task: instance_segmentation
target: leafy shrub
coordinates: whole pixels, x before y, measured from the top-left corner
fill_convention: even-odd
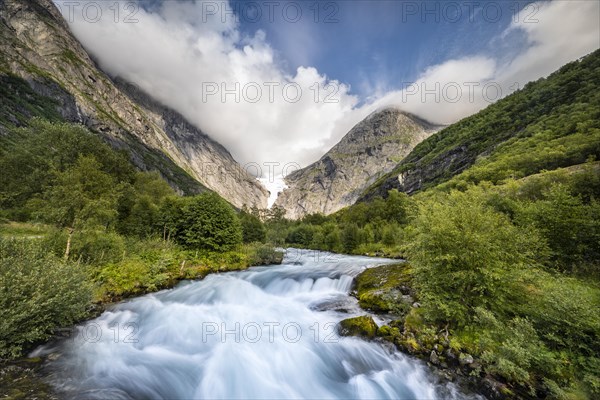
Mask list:
[[[172,188],[162,179],[158,173],[137,173],[133,185],[128,186],[121,195],[119,203],[119,220],[117,225],[117,229],[120,233],[142,237],[147,237],[162,230],[166,230],[164,222],[161,218],[161,208],[166,199],[175,194]]]
[[[0,238],[0,309],[3,313],[0,317],[0,358],[10,358],[17,357],[29,346],[37,342],[48,338],[56,328],[65,327],[84,316],[91,301],[92,292],[85,269],[71,263],[66,263],[52,254],[44,250],[40,244],[29,240],[8,240]]]
[[[77,232],[73,236],[70,260],[80,263],[92,265],[101,265],[122,260],[127,253],[126,238],[114,232],[89,229]],[[67,234],[65,230],[57,229],[53,229],[42,241],[44,248],[58,256],[64,256],[67,240]]]
[[[128,296],[150,292],[166,287],[175,277],[176,265],[167,257],[151,262],[140,257],[132,257],[117,263],[113,263],[105,265],[98,275],[97,280],[101,285],[101,297],[105,299],[117,299]]]
[[[263,223],[261,221],[257,216],[245,210],[242,210],[239,215],[242,228],[243,236],[243,243],[264,242],[266,239],[266,230]]]
[[[290,229],[286,237],[286,242],[290,244],[297,245],[304,247],[310,246],[313,240],[315,229],[312,225],[305,224],[301,224],[297,226]]]
[[[593,199],[590,204],[584,204],[581,197],[572,195],[566,185],[556,184],[541,193],[543,198],[537,201],[526,203],[520,210],[518,217],[521,223],[534,225],[542,234],[547,241],[549,245],[554,266],[567,272],[574,272],[578,266],[584,263],[600,263],[600,203]],[[600,271],[594,271],[596,276],[600,276]]]
[[[177,234],[178,240],[187,247],[201,249],[220,251],[227,251],[242,243],[242,230],[240,222],[233,208],[228,203],[215,193],[206,193],[189,199],[184,206],[182,220],[178,223]]]
[[[535,265],[545,245],[534,232],[521,229],[513,225],[506,216],[495,211],[485,204],[485,199],[480,189],[473,189],[466,193],[456,192],[441,196],[439,201],[424,203],[414,225],[413,238],[407,250],[410,261],[414,268],[415,280],[420,290],[420,297],[428,306],[431,318],[457,326],[465,326],[469,321],[476,306],[501,312],[520,292],[519,271]]]
[[[283,252],[275,250],[272,246],[266,245],[261,245],[250,249],[251,254],[250,261],[250,265],[260,265],[281,264],[283,257]]]
[[[121,236],[114,232],[99,231],[93,230],[86,230],[75,235],[71,252],[73,261],[75,260],[94,265],[101,265],[105,263],[116,262],[123,259],[125,252],[125,239]]]

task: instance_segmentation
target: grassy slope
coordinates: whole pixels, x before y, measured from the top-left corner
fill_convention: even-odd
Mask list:
[[[548,77],[528,84],[521,90],[501,100],[478,113],[446,128],[418,145],[391,173],[381,178],[366,191],[362,199],[369,199],[376,195],[386,196],[387,190],[399,186],[396,177],[404,173],[405,183],[398,189],[410,192],[430,188],[445,182],[464,171],[462,180],[476,183],[482,180],[497,181],[512,176],[517,178],[539,172],[581,163],[591,156],[600,157],[600,49],[580,60],[566,65]]]

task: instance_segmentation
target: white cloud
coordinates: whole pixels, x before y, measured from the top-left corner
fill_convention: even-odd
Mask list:
[[[429,121],[440,124],[449,124],[486,106],[486,99],[491,100],[497,98],[497,90],[493,81],[496,64],[494,60],[484,57],[474,57],[457,60],[451,60],[427,69],[414,83],[408,84],[403,90],[388,93],[376,102],[379,108],[390,105],[397,106],[406,111],[416,114]]]
[[[292,74],[288,74],[277,60],[262,31],[257,31],[252,37],[242,36],[235,21],[228,16],[222,24],[223,13],[209,14],[202,2],[184,2],[164,1],[157,12],[148,13],[141,8],[135,16],[139,23],[115,23],[110,10],[104,8],[105,17],[92,24],[81,18],[81,8],[75,10],[75,19],[69,24],[74,33],[105,71],[134,83],[163,103],[177,110],[198,127],[227,147],[241,164],[247,163],[294,162],[303,165],[319,157],[335,129],[356,104],[358,99],[349,93],[349,87],[320,73],[313,67],[300,67]],[[233,90],[238,96],[234,93],[226,94],[225,90]],[[208,2],[222,6],[223,2]],[[63,14],[68,11],[63,5]]]
[[[164,1],[157,10],[148,13],[141,8],[135,16],[139,23],[115,23],[113,18],[102,17],[96,24],[83,21],[80,10],[70,25],[76,35],[105,70],[133,82],[162,102],[176,109],[197,126],[227,147],[240,163],[294,162],[304,166],[317,159],[340,139],[351,127],[377,108],[396,106],[436,123],[449,124],[478,111],[498,97],[497,86],[501,87],[502,97],[529,81],[546,75],[568,62],[600,48],[600,36],[598,20],[600,2],[585,1],[560,1],[537,3],[536,23],[513,22],[496,41],[509,40],[513,31],[526,36],[527,46],[508,62],[500,55],[474,54],[433,66],[424,71],[414,84],[402,90],[382,94],[373,93],[375,100],[360,106],[348,86],[326,76],[309,66],[299,68],[291,74],[287,73],[261,30],[249,37],[241,35],[236,21],[220,12],[211,15],[207,13],[206,4],[215,2],[186,2]],[[239,103],[231,93],[222,101],[222,88],[234,89],[238,84]],[[285,101],[285,96],[296,98],[293,85],[302,88],[298,102]],[[323,102],[334,87],[334,103]],[[257,102],[247,101],[255,98],[257,86],[263,94]],[[218,87],[218,93],[211,95],[206,92]],[[274,88],[274,99],[270,99],[270,87]],[[318,87],[318,102],[313,98]]]
[[[521,18],[509,27],[507,31],[518,30],[523,31],[527,36],[529,47],[511,62],[498,72],[498,79],[507,82],[518,82],[523,86],[526,82],[547,76],[561,66],[567,63],[594,51],[600,47],[600,2],[594,1],[580,0],[578,1],[556,1],[549,3],[536,3],[536,13],[529,19]]]
[[[498,99],[505,96],[522,87],[528,82],[548,75],[567,63],[592,52],[600,47],[600,2],[583,0],[534,3],[495,40],[510,40],[508,33],[515,32],[525,34],[527,41],[527,46],[509,61],[500,64],[503,54],[494,55],[497,59],[481,55],[470,56],[455,60],[449,60],[441,64],[428,68],[413,85],[409,85],[406,89],[389,93],[378,99],[375,103],[377,107],[396,106],[420,116],[432,122],[442,124],[450,124],[475,113]],[[436,84],[439,89],[431,91],[438,95],[439,99],[426,90],[436,89]],[[457,100],[456,93],[462,93],[461,97]]]

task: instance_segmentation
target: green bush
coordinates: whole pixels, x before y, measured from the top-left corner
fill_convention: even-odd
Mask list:
[[[286,237],[286,243],[294,245],[298,245],[304,247],[310,246],[313,240],[315,229],[312,225],[301,224],[297,226],[290,229]]]
[[[245,210],[242,210],[239,215],[242,228],[243,236],[243,242],[246,243],[260,242],[261,243],[265,242],[266,238],[266,230],[264,225],[258,217],[252,213]]]
[[[250,249],[251,254],[250,261],[250,265],[260,265],[281,264],[284,255],[283,252],[275,250],[272,246],[266,245],[261,245]]]
[[[232,206],[215,193],[205,193],[187,200],[183,207],[183,213],[182,218],[177,227],[177,238],[181,243],[190,248],[202,249],[218,251],[227,251],[242,243],[242,230],[240,222]]]
[[[109,264],[102,268],[96,280],[101,284],[101,298],[106,299],[118,299],[124,297],[155,291],[168,286],[171,281],[175,278],[174,270],[177,269],[175,264],[168,257],[152,262],[147,261],[140,257],[132,257],[118,263]]]
[[[18,357],[29,346],[50,336],[55,329],[68,326],[84,316],[92,298],[92,292],[85,269],[72,263],[66,263],[52,254],[45,251],[39,243],[29,240],[8,240],[0,238],[0,309],[2,313],[0,317],[0,358],[9,358]]]
[[[92,230],[88,230],[77,233],[74,237],[71,253],[71,259],[93,265],[101,265],[106,263],[115,262],[122,260],[126,252],[125,243],[125,239],[121,236],[114,232]]]
[[[486,205],[485,197],[480,189],[473,189],[465,193],[454,191],[447,195],[441,195],[438,200],[424,203],[414,224],[413,236],[407,251],[409,259],[414,268],[415,281],[431,318],[436,321],[447,322],[453,326],[464,326],[469,323],[474,309],[480,307],[495,311],[503,312],[509,303],[522,292],[519,272],[537,264],[545,249],[544,243],[535,232],[521,229],[513,225],[506,216]]]
[[[555,184],[541,193],[543,198],[536,201],[526,203],[520,209],[517,217],[523,225],[533,225],[540,231],[549,244],[554,267],[565,272],[575,272],[578,266],[585,264],[600,264],[600,203],[593,199],[590,204],[584,204],[581,197],[572,195],[567,185]],[[591,271],[596,277],[600,276],[600,271]]]
[[[341,232],[341,238],[343,249],[346,253],[351,253],[358,247],[361,242],[361,232],[356,224],[347,224]]]
[[[117,226],[117,230],[121,233],[129,235],[133,235],[144,238],[150,236],[159,232],[163,233],[166,229],[163,219],[161,219],[161,208],[167,199],[175,195],[173,189],[162,179],[158,173],[137,173],[133,185],[127,187],[122,192],[119,203],[119,220]]]
[[[127,251],[126,238],[114,232],[99,230],[89,229],[77,232],[73,235],[70,259],[78,263],[83,263],[91,265],[100,265],[122,260]],[[44,248],[58,256],[63,256],[64,254],[67,241],[67,234],[65,230],[57,229],[53,229],[42,241]]]

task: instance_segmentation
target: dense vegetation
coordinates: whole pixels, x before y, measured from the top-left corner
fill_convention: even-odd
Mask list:
[[[211,272],[242,269],[252,265],[278,262],[280,257],[265,241],[263,224],[249,210],[240,213],[216,194],[207,192],[193,197],[180,197],[157,173],[136,171],[125,153],[114,150],[81,126],[38,119],[0,139],[0,224],[0,284],[1,300],[0,359],[14,357],[33,344],[48,337],[56,328],[63,327],[89,314],[93,302],[110,301],[171,286],[179,279],[200,278]]]
[[[426,189],[447,181],[466,170],[458,181],[474,183],[483,181],[498,182],[509,177],[518,178],[539,172],[582,163],[591,155],[600,160],[600,95],[598,80],[600,73],[600,49],[580,60],[566,65],[548,77],[529,83],[522,89],[479,112],[448,127],[419,144],[410,154],[399,163],[396,169],[376,182],[365,194],[367,198],[378,194],[385,197],[387,193],[382,189],[397,181],[396,177],[401,173],[405,174],[405,185],[410,182],[408,190]]]
[[[299,221],[271,221],[268,235],[288,244],[341,252],[404,256],[409,263],[369,270],[358,278],[357,296],[362,307],[373,311],[390,313],[394,321],[378,330],[378,335],[398,345],[402,350],[423,356],[441,368],[456,367],[462,374],[497,381],[496,389],[502,396],[592,399],[600,397],[600,181],[600,85],[600,51],[566,66],[550,77],[533,83],[485,110],[450,127],[419,145],[400,168],[426,168],[457,149],[466,149],[471,167],[458,174],[465,164],[438,171],[439,175],[425,183],[428,188],[411,197],[392,189],[383,197],[371,196],[369,203],[359,203],[330,216],[310,215]]]
[[[600,51],[569,65],[550,77],[531,84],[480,113],[451,126],[419,145],[394,173],[428,169],[452,153],[463,155],[425,180],[424,190],[411,197],[395,189],[329,216],[309,215],[299,221],[286,221],[284,209],[237,211],[212,192],[193,197],[179,197],[158,174],[135,171],[125,154],[113,150],[82,127],[39,120],[27,121],[27,126],[0,137],[0,230],[0,285],[1,303],[0,358],[15,357],[34,342],[47,338],[54,328],[71,323],[85,315],[93,301],[109,301],[166,287],[179,279],[202,277],[211,272],[243,268],[253,264],[275,262],[276,254],[263,242],[348,253],[405,257],[409,262],[367,271],[358,280],[358,296],[361,307],[390,314],[394,321],[378,330],[367,317],[352,320],[343,329],[370,337],[377,334],[409,352],[424,356],[439,367],[459,366],[465,375],[499,381],[502,395],[583,399],[600,398],[600,162]],[[22,115],[50,107],[42,103]]]
[[[386,200],[379,198],[368,204],[360,203],[327,217],[317,214],[306,215],[301,221],[289,221],[281,217],[268,219],[269,239],[279,245],[290,245],[296,247],[357,254],[401,256],[404,231],[402,227],[408,222],[408,218],[414,210],[414,203],[406,194],[393,190]],[[278,214],[275,210],[271,214]]]
[[[43,249],[35,243],[30,241],[8,240],[0,239],[0,308],[3,314],[0,320],[0,358],[5,358],[19,356],[26,345],[44,338],[47,333],[59,326],[67,326],[85,315],[87,305],[92,299],[92,288],[88,281],[84,270],[68,263]]]
[[[394,342],[403,350],[429,358],[433,350],[437,362],[447,366],[461,357],[475,357],[471,375],[491,375],[507,385],[504,389],[504,395],[594,398],[600,394],[600,313],[600,201],[600,163],[590,162],[576,167],[542,173],[519,180],[506,180],[500,186],[484,182],[459,190],[430,190],[412,198],[392,190],[387,199],[376,199],[370,204],[358,204],[328,217],[313,215],[299,221],[267,225],[286,238],[287,244],[359,254],[373,252],[394,256],[404,255],[410,263],[402,268],[391,266],[368,271],[358,282],[359,300],[362,307],[377,312],[389,313],[396,318],[392,325],[381,329],[380,335]],[[405,300],[410,294],[419,306]]]

